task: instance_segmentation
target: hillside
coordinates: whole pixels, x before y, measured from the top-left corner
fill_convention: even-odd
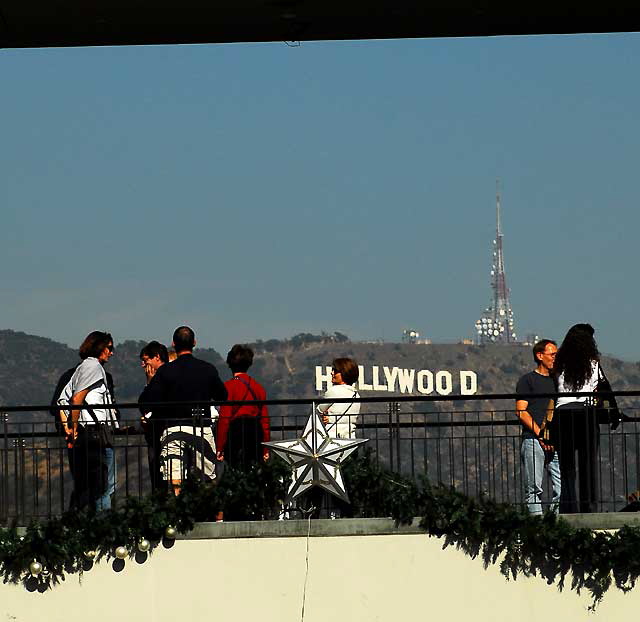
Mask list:
[[[460,371],[472,371],[477,375],[477,394],[512,392],[518,377],[532,367],[531,348],[516,346],[477,346],[457,344],[430,345],[350,342],[346,336],[337,333],[333,335],[299,335],[287,340],[272,340],[253,344],[256,356],[252,372],[266,387],[270,398],[299,398],[316,396],[316,366],[330,366],[332,358],[339,356],[352,356],[364,367],[364,383],[372,384],[373,365],[378,368],[380,384],[385,381],[384,366],[390,372],[394,367],[408,378],[410,370],[415,370],[412,394],[418,395],[418,374],[422,369],[423,390],[430,376],[452,379],[452,394],[460,393]],[[78,361],[76,351],[53,340],[4,329],[0,333],[0,406],[48,404],[57,379],[63,371]],[[118,401],[123,402],[135,401],[143,387],[144,379],[137,355],[145,342],[127,341],[116,345],[115,355],[109,363],[109,369],[114,376]],[[615,389],[623,390],[640,389],[640,365],[604,356],[603,364]],[[219,353],[212,349],[198,349],[196,355],[215,364],[224,380],[231,376]],[[400,394],[397,382],[395,392],[363,390],[362,396]]]

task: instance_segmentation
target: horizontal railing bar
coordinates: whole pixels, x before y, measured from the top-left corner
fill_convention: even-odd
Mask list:
[[[155,408],[186,407],[200,408],[225,405],[309,405],[319,403],[379,403],[402,402],[447,402],[513,400],[526,400],[532,398],[557,398],[559,394],[555,393],[524,394],[504,393],[497,394],[433,396],[429,395],[407,395],[377,396],[355,398],[326,398],[322,396],[310,398],[234,401],[195,401],[151,402],[143,404],[145,410],[151,411]],[[640,390],[601,392],[562,392],[562,397],[593,397],[597,396],[612,397],[640,397]],[[59,410],[70,410],[69,405],[62,406],[48,405],[16,406],[0,406],[0,412],[25,412]],[[75,405],[73,410],[84,410],[88,408],[133,409],[140,409],[141,404],[135,402],[131,403],[122,403],[82,405]]]
[[[409,429],[426,428],[464,428],[510,426],[520,426],[521,422],[515,419],[500,421],[440,421],[430,422],[426,421],[416,422],[394,422],[392,427]],[[1,435],[6,439],[49,438],[63,437],[56,432],[11,432]],[[389,423],[358,423],[354,424],[355,429],[364,430],[370,430],[389,429]],[[134,437],[143,436],[144,432],[140,429],[119,431],[117,428],[114,432],[116,437]],[[276,426],[271,428],[271,432],[295,432],[303,428],[303,424],[297,425]],[[640,421],[640,417],[634,417],[620,423],[621,424]],[[32,425],[43,425],[40,423]]]

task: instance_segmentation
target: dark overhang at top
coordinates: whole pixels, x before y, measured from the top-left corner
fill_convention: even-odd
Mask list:
[[[640,31],[640,4],[629,7],[613,2],[607,7],[600,3],[594,8],[575,8],[559,2],[550,9],[541,4],[513,2],[506,6],[487,2],[468,2],[463,6],[421,0],[225,0],[168,2],[160,0],[133,0],[118,5],[104,0],[0,0],[0,47],[40,47],[157,44],[330,40],[511,35]]]

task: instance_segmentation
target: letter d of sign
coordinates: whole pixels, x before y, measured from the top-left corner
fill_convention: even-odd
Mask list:
[[[477,390],[477,374],[472,371],[460,371],[460,391],[461,395],[472,395],[476,394]]]

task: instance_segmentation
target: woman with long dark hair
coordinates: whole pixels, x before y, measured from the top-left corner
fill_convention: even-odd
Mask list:
[[[557,433],[557,449],[559,457],[562,480],[562,491],[560,505],[560,513],[595,512],[598,499],[598,471],[597,456],[599,444],[599,429],[592,397],[588,395],[568,396],[562,393],[592,393],[596,390],[600,374],[600,355],[594,337],[594,328],[589,324],[576,324],[569,329],[557,353],[554,369],[559,394],[556,405]],[[576,498],[576,474],[578,478],[578,495]]]

